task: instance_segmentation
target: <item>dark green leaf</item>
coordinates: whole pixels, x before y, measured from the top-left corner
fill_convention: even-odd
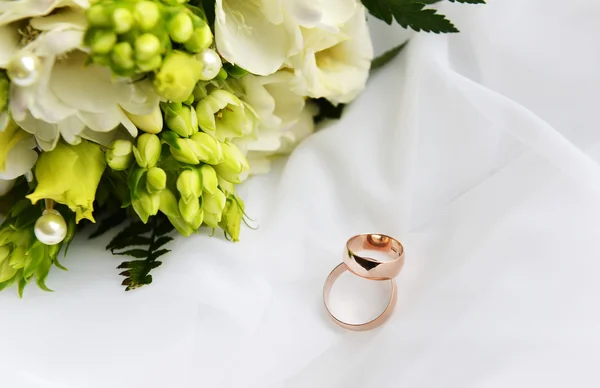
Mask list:
[[[102,235],[113,228],[118,226],[124,223],[127,219],[127,215],[124,209],[119,208],[112,214],[104,219],[100,220],[99,224],[97,228],[89,237],[91,239],[96,238]]]
[[[149,258],[152,260],[155,260],[161,256],[171,251],[167,249],[161,249],[163,250],[159,250],[154,252],[153,251]]]
[[[485,0],[448,0],[451,2],[463,3],[468,4],[486,4]]]
[[[396,57],[397,57],[400,52],[405,48],[408,42],[406,42],[398,46],[387,51],[373,60],[371,66],[371,71],[378,69],[384,66]]]
[[[438,33],[447,33],[458,32],[455,26],[443,15],[437,13],[435,9],[428,9],[424,8],[432,1],[406,0],[361,0],[372,15],[384,21],[389,24],[394,20],[404,28],[411,28],[416,31],[422,31]]]
[[[133,235],[128,237],[117,240],[113,240],[107,248],[112,251],[122,249],[129,247],[140,246],[144,246],[148,245],[153,241],[148,237],[146,237],[137,235]]]
[[[156,249],[160,248],[164,245],[173,240],[173,238],[168,236],[164,236],[160,237],[152,244],[151,249]]]
[[[314,118],[315,123],[318,123],[326,119],[338,119],[341,117],[346,105],[344,104],[335,105],[330,102],[324,98],[320,98],[311,100],[317,105],[319,109],[319,113]]]
[[[146,258],[148,255],[148,251],[141,249],[131,249],[133,250],[129,250],[121,252],[113,252],[115,251],[111,252],[116,255],[126,255],[131,256],[137,258]]]

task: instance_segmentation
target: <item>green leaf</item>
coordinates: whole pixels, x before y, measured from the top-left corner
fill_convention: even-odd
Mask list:
[[[21,299],[23,296],[24,289],[27,284],[27,280],[24,278],[22,276],[18,283],[18,294]],[[1,291],[1,287],[0,289]]]
[[[437,33],[453,33],[459,31],[444,15],[438,14],[436,10],[425,8],[428,4],[422,1],[414,0],[361,0],[372,15],[390,24],[395,20],[399,24],[405,28],[411,28],[416,31],[423,31]]]
[[[28,278],[33,275],[37,268],[40,264],[46,255],[46,246],[39,242],[36,242],[28,253],[25,261],[25,265],[23,271],[23,277]]]
[[[34,275],[36,279],[36,282],[39,288],[45,291],[54,292],[46,286],[45,281],[48,275],[50,269],[52,265],[52,261],[47,254],[42,260],[38,266],[36,270]]]
[[[405,48],[408,42],[408,41],[387,51],[376,58],[372,62],[371,67],[371,71],[378,69],[384,66],[392,60],[397,57],[400,52]]]

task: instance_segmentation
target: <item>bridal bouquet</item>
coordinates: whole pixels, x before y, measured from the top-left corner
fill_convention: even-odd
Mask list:
[[[20,294],[31,279],[46,291],[45,281],[52,266],[64,269],[58,260],[82,226],[98,221],[93,237],[121,224],[125,227],[107,246],[111,253],[133,257],[119,266],[128,290],[152,282],[151,270],[158,267],[175,230],[185,237],[204,229],[221,229],[227,238],[237,242],[245,217],[244,204],[234,188],[251,174],[267,172],[271,157],[288,153],[315,130],[315,121],[351,102],[364,88],[372,65],[373,49],[366,21],[368,13],[387,22],[430,32],[457,32],[452,23],[430,6],[436,0],[262,0],[2,0],[0,4],[0,211],[4,215],[0,231],[0,290],[15,284]],[[400,46],[373,62],[378,67],[399,52]],[[455,0],[464,3],[483,3],[483,0]]]

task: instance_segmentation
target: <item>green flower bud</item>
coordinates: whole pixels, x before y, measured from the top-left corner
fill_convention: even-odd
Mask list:
[[[128,42],[121,42],[116,44],[112,50],[111,57],[113,63],[119,68],[125,70],[129,70],[134,68],[135,64],[133,60],[133,50],[131,46]]]
[[[167,116],[166,122],[168,127],[182,137],[188,137],[198,132],[198,128],[197,117],[194,107],[183,106],[177,115],[171,116]]]
[[[182,108],[182,103],[161,103],[161,107],[166,116],[174,116],[178,115]]]
[[[180,162],[195,165],[200,163],[199,157],[198,159],[199,148],[193,140],[189,139],[180,139],[182,138],[176,140],[177,147],[171,146],[170,151],[173,157]]]
[[[200,174],[202,178],[202,182],[203,190],[204,191],[214,196],[218,189],[218,177],[216,172],[213,167],[205,164],[200,169]]]
[[[177,189],[180,194],[182,199],[187,202],[198,199],[202,194],[202,184],[200,176],[197,169],[187,169],[181,172],[177,180]]]
[[[197,228],[193,229],[183,218],[180,213],[178,206],[178,202],[174,194],[167,188],[160,192],[160,203],[159,210],[167,216],[169,220],[176,229],[180,233],[185,236],[191,235]]]
[[[238,147],[231,143],[224,143],[222,146],[224,161],[214,167],[218,175],[227,181],[234,183],[241,183],[242,180],[240,176],[243,173],[249,170],[249,165],[245,156],[241,152]]]
[[[158,37],[150,33],[146,33],[137,37],[134,44],[135,50],[135,54],[136,60],[143,62],[147,61],[160,54],[161,48],[161,43]]]
[[[191,140],[195,143],[197,147],[196,149],[199,160],[208,164],[217,164],[223,161],[223,153],[221,143],[213,137],[203,132],[199,132],[191,136]]]
[[[102,5],[98,4],[93,6],[92,6],[86,10],[86,16],[88,21],[91,26],[100,27],[111,27],[112,20],[111,19],[110,11]]]
[[[107,163],[113,170],[120,171],[126,170],[131,165],[133,158],[133,145],[131,141],[127,140],[115,140],[106,151],[105,155]]]
[[[127,116],[133,123],[137,127],[143,131],[149,133],[154,134],[161,133],[163,126],[163,119],[161,111],[159,106],[157,105],[151,113],[144,115],[136,115],[125,111]]]
[[[159,137],[153,134],[145,133],[138,137],[137,142],[137,146],[132,149],[137,163],[140,167],[147,168],[155,167],[160,157],[161,151],[161,143]]]
[[[218,214],[222,213],[225,207],[226,203],[226,197],[224,193],[219,190],[216,190],[214,195],[212,195],[205,193],[202,198],[203,198],[202,205],[203,210],[209,213]]]
[[[166,188],[167,176],[164,170],[158,167],[153,167],[148,170],[147,175],[146,185],[148,192],[153,193],[162,190]]]
[[[134,18],[135,20],[142,30],[147,31],[152,29],[156,26],[159,21],[161,17],[161,12],[158,5],[154,2],[150,1],[141,1],[135,4],[134,13]]]
[[[207,24],[203,24],[202,26],[195,29],[188,40],[184,42],[184,46],[189,52],[197,53],[202,51],[208,48],[212,45],[213,41],[213,35],[210,28]]]
[[[239,237],[241,224],[244,214],[243,202],[240,199],[233,196],[230,196],[227,200],[222,216],[222,219],[219,225],[231,238],[235,242],[239,241]]]
[[[133,26],[134,24],[134,18],[132,13],[128,9],[124,8],[118,8],[113,11],[112,17],[115,31],[116,33],[121,34],[128,32]]]
[[[193,91],[196,84],[200,79],[202,75],[202,65],[191,55],[178,51],[173,51],[167,55],[160,70],[157,74],[154,83],[155,89],[158,94],[165,99],[174,102],[181,102],[186,101]]]
[[[184,12],[180,12],[171,19],[168,24],[169,35],[173,41],[179,43],[183,43],[190,39],[194,31],[192,20],[190,16]]]
[[[222,219],[222,213],[210,213],[206,211],[203,211],[204,218],[203,222],[210,227],[214,229],[218,227]]]
[[[145,193],[141,193],[137,199],[132,200],[132,205],[134,209],[142,221],[147,224],[149,217],[156,215],[158,213],[161,201],[161,196],[159,192],[153,194]]]
[[[0,71],[0,112],[2,112],[7,108],[8,104],[8,99],[10,86],[10,82],[7,75],[5,71]]]
[[[139,70],[143,72],[148,72],[156,70],[160,68],[162,63],[162,58],[160,55],[156,55],[156,56],[152,58],[147,61],[137,63]]]
[[[250,106],[243,102],[233,94],[224,90],[218,89],[211,92],[207,97],[203,99],[197,104],[196,109],[199,125],[202,130],[214,136],[221,141],[225,141],[250,134],[254,131],[258,119],[256,114]]]
[[[94,54],[108,54],[112,49],[117,41],[117,37],[115,33],[111,31],[97,31],[93,36],[90,47]]]
[[[201,211],[200,200],[197,198],[186,202],[182,197],[178,203],[180,212],[184,220],[191,225],[196,223],[194,222]]]

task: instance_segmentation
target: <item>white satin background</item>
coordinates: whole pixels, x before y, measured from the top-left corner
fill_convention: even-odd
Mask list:
[[[600,127],[598,123],[600,79],[600,2],[593,0],[492,0],[484,7],[449,4],[442,8],[463,32],[452,36],[418,34],[397,60],[371,78],[367,91],[349,108],[344,118],[306,141],[270,175],[253,179],[241,188],[248,210],[260,226],[258,231],[245,230],[238,245],[202,235],[177,239],[150,287],[125,294],[115,268],[120,261],[101,250],[108,238],[90,244],[81,238],[64,261],[70,272],[52,271],[48,283],[55,293],[46,293],[29,286],[22,301],[11,291],[0,294],[0,386],[21,388],[222,387],[226,388],[549,387],[599,387],[597,366],[600,361],[600,251]],[[362,333],[345,332],[332,324],[322,310],[321,287],[329,271],[339,262],[346,238],[364,231],[387,233],[403,241],[407,254],[406,265],[398,279],[399,307],[388,323],[378,330]],[[376,25],[377,46],[390,47],[402,39],[399,32]]]

